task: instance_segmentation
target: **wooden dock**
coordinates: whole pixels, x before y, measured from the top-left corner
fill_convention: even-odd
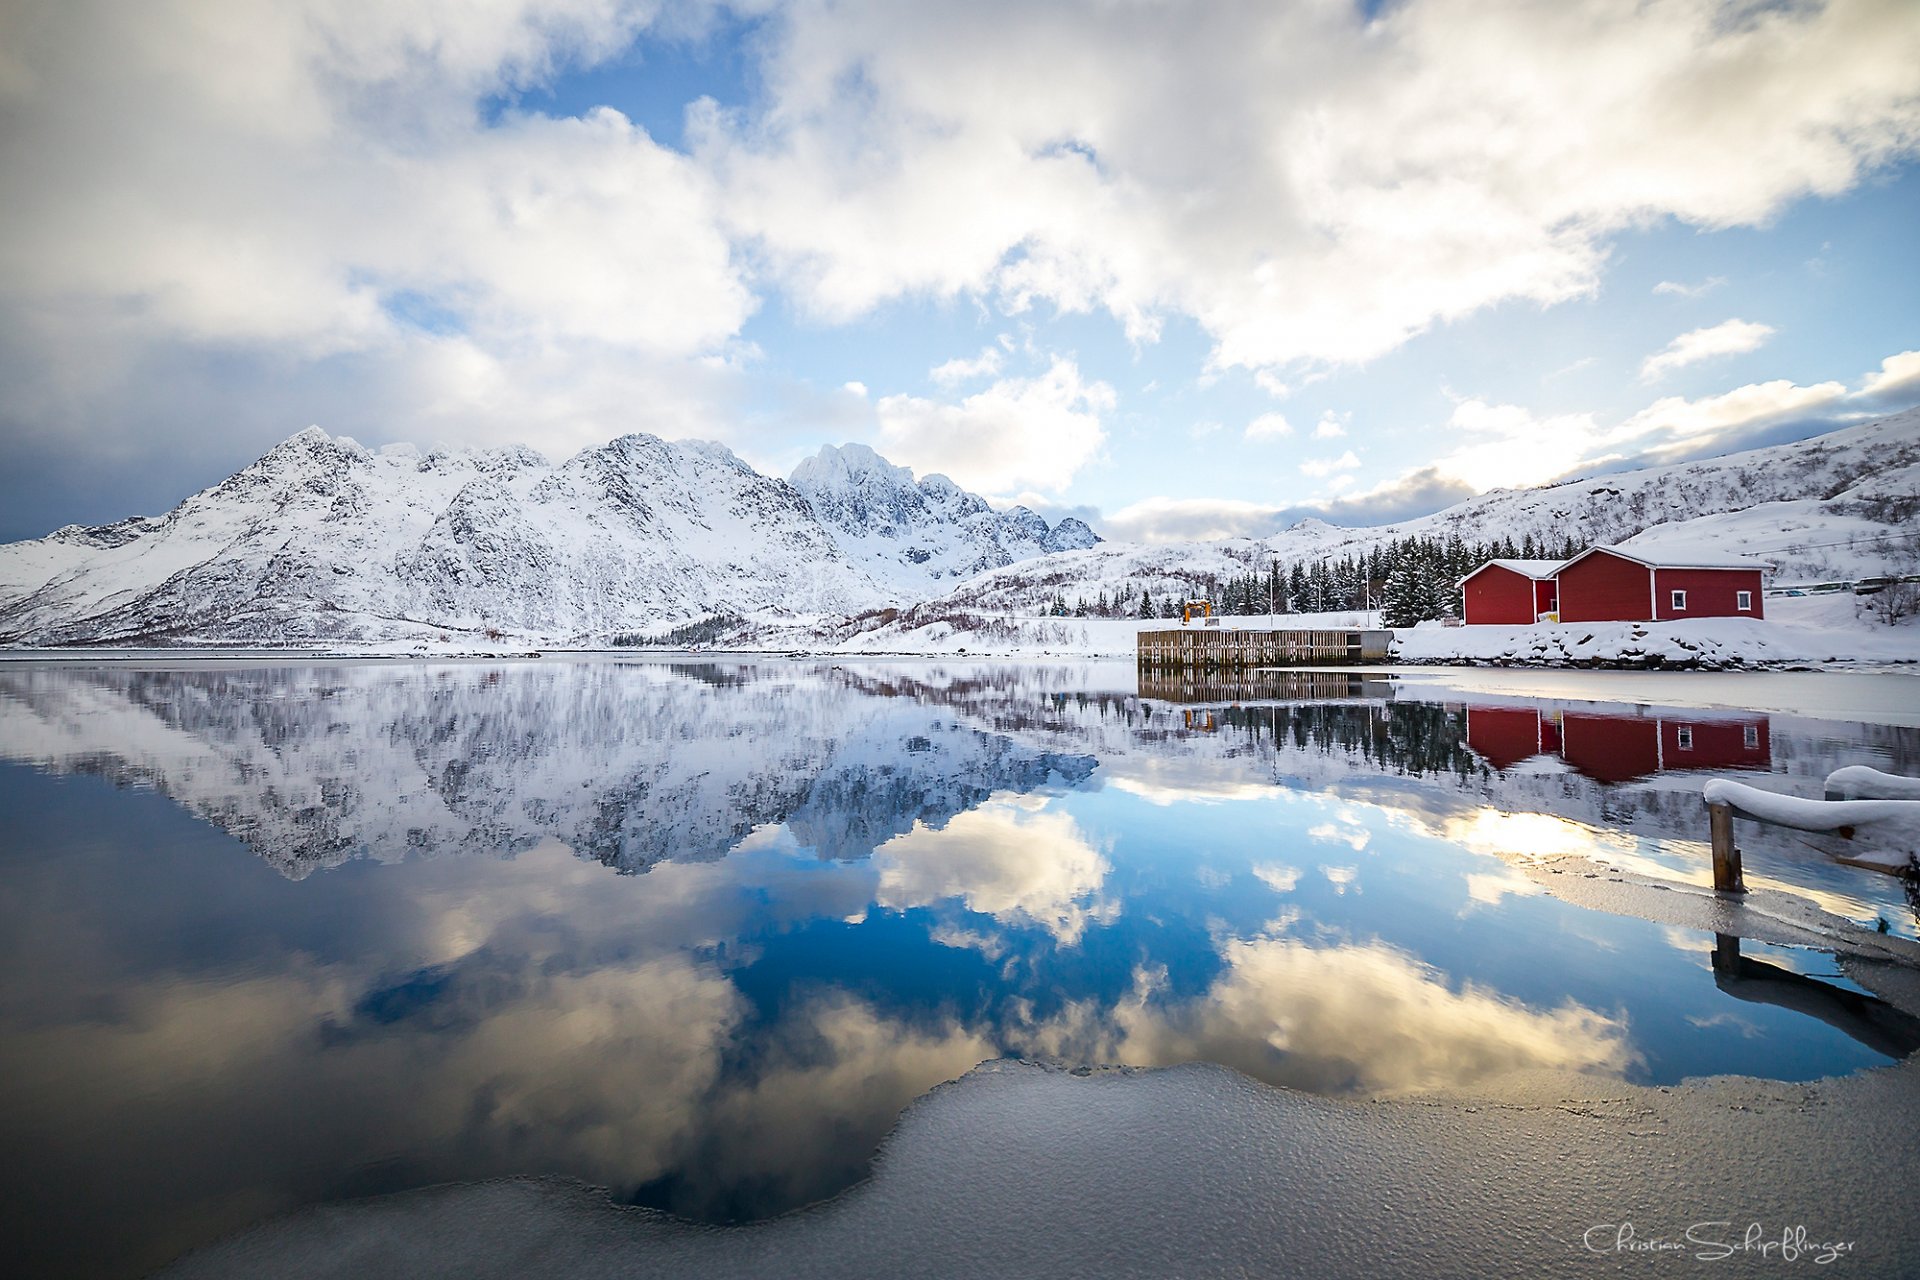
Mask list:
[[[1323,664],[1352,664],[1387,661],[1391,630],[1245,630],[1202,626],[1138,632],[1137,665],[1144,670],[1191,669],[1222,669]]]

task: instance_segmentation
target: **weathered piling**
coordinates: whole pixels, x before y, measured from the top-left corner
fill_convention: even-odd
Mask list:
[[[1726,803],[1709,803],[1713,879],[1715,891],[1745,893],[1740,851],[1734,839],[1732,807]]]
[[[1142,669],[1226,668],[1386,661],[1392,632],[1387,630],[1244,630],[1201,626],[1138,632],[1136,661]]]

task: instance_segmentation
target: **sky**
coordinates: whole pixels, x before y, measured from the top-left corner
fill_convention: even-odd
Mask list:
[[[0,541],[164,510],[310,424],[369,445],[529,445],[557,460],[630,431],[718,440],[778,476],[823,445],[859,441],[920,474],[940,472],[996,502],[1085,518],[1107,537],[1153,540],[1265,533],[1310,514],[1354,525],[1419,515],[1476,493],[1802,437],[1920,403],[1920,5],[1910,0],[1314,0],[1195,4],[1136,0],[742,0],[288,0],[0,1]]]

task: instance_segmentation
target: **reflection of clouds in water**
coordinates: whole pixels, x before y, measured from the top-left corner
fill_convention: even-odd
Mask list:
[[[1290,798],[1290,794],[1277,789],[1271,778],[1248,778],[1239,772],[1223,770],[1220,761],[1206,757],[1166,757],[1113,755],[1102,758],[1099,776],[1104,785],[1162,807],[1195,803],[1256,800],[1268,802]]]
[[[1530,897],[1545,893],[1543,886],[1509,868],[1503,868],[1497,871],[1485,873],[1468,873],[1465,878],[1470,903],[1497,907],[1505,897]]]
[[[1267,863],[1254,865],[1251,870],[1254,876],[1278,893],[1284,894],[1291,892],[1297,885],[1303,873],[1297,868],[1279,863]]]
[[[1363,851],[1371,842],[1371,831],[1359,825],[1356,816],[1343,813],[1341,823],[1323,823],[1310,828],[1307,834],[1312,839],[1319,842],[1344,844],[1356,852]]]
[[[1509,813],[1489,808],[1484,808],[1445,817],[1435,835],[1472,851],[1511,860],[1538,860],[1572,854],[1604,859],[1631,854],[1638,844],[1635,837],[1625,833],[1599,830],[1567,819],[1539,813]]]
[[[1471,984],[1452,991],[1440,973],[1404,952],[1382,944],[1318,947],[1285,937],[1229,942],[1223,952],[1227,967],[1203,998],[1170,1006],[1152,998],[1156,984],[1148,979],[1115,1012],[1121,1060],[1155,1066],[1197,1059],[1222,1062],[1257,1078],[1322,1092],[1394,1093],[1464,1084],[1523,1068],[1570,1068],[1620,1074],[1634,1058],[1623,1023],[1572,1003],[1550,1011],[1533,1010]]]
[[[910,1022],[890,1017],[837,990],[822,994],[791,1012],[758,1049],[755,1076],[726,1089],[716,1100],[708,1131],[719,1139],[694,1151],[703,1178],[746,1185],[773,1185],[786,1199],[803,1202],[832,1192],[856,1175],[909,1101],[1001,1052],[990,1039],[950,1018]]]
[[[1100,891],[1111,864],[1090,844],[1071,815],[1047,810],[1045,799],[1000,796],[979,808],[956,816],[939,829],[920,825],[880,847],[872,858],[879,877],[875,900],[880,906],[901,909],[959,899],[972,912],[992,916],[1004,924],[1033,923],[1049,930],[1062,945],[1076,942],[1090,921],[1109,918],[1118,912],[1118,903],[1085,902]]]
[[[1685,1020],[1696,1028],[1705,1029],[1720,1027],[1726,1027],[1734,1030],[1745,1039],[1759,1038],[1763,1033],[1761,1027],[1749,1019],[1731,1012],[1723,1012],[1710,1016],[1688,1015]]]
[[[1323,877],[1334,886],[1336,894],[1344,895],[1350,886],[1354,884],[1358,876],[1358,869],[1354,867],[1324,865],[1318,868]]]

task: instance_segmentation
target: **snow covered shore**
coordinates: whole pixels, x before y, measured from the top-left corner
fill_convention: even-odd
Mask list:
[[[1433,623],[1397,633],[1392,653],[1402,663],[1540,666],[1587,666],[1719,669],[1751,667],[1814,666],[1920,662],[1920,626],[1872,626],[1855,618],[1851,596],[1776,598],[1768,601],[1769,619],[1707,618],[1655,623],[1585,623],[1444,627]]]

